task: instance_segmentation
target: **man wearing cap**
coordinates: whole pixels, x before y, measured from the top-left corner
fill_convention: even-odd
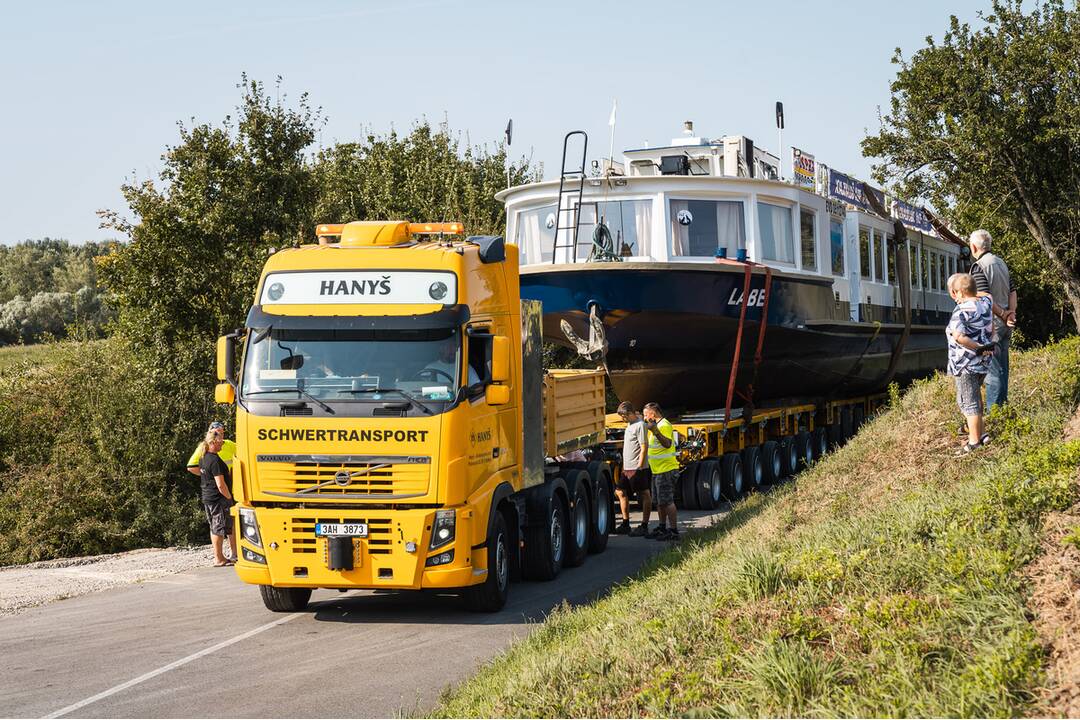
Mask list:
[[[224,424],[218,421],[214,421],[209,424],[208,432],[213,432],[222,438],[222,449],[217,453],[221,459],[231,471],[233,457],[236,455],[236,445],[234,441],[224,439]],[[187,471],[197,477],[201,477],[200,462],[204,452],[204,443],[200,442],[191,455],[187,463]]]

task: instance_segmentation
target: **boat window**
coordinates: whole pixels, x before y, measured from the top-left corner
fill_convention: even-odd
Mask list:
[[[860,226],[859,231],[859,247],[860,273],[861,277],[868,280],[872,278],[871,234],[869,228]]]
[[[745,225],[742,201],[677,200],[673,198],[670,202],[670,209],[674,255],[690,257],[714,257],[718,248],[725,248],[729,257],[734,257],[738,249],[745,248]]]
[[[957,270],[956,265],[956,257],[951,255],[948,256],[949,272],[949,276],[956,274]]]
[[[587,259],[594,248],[593,241],[598,226],[597,215],[607,228],[611,239],[611,252],[623,257],[646,257],[650,255],[649,239],[652,215],[652,200],[623,200],[622,201],[584,202],[581,207],[581,218],[579,227],[577,255],[579,259]],[[602,238],[596,237],[597,242],[604,242]]]
[[[945,263],[946,255],[939,255],[939,283],[938,287],[944,292],[947,288],[947,279]]]
[[[758,220],[762,259],[794,264],[795,260],[791,213],[789,208],[758,202]]]
[[[875,241],[875,253],[877,262],[876,269],[877,278],[878,282],[887,284],[889,276],[889,267],[888,248],[886,235],[877,229],[874,233]]]
[[[921,249],[921,258],[920,269],[922,281],[920,286],[924,289],[930,289],[929,274],[929,260],[927,248],[923,247]]]
[[[894,241],[893,235],[886,235],[883,247],[883,266],[886,271],[887,283],[891,285],[896,285],[896,274],[895,259],[892,252]]]
[[[919,282],[918,263],[918,247],[913,248],[909,242],[907,247],[911,287],[918,287]]]
[[[938,254],[932,251],[929,253],[930,259],[930,290],[939,290],[938,277]]]
[[[551,262],[553,255],[553,250],[556,222],[555,204],[522,211],[518,213],[514,240],[519,248],[519,264],[530,264],[544,262]]]
[[[834,275],[841,276],[845,276],[844,255],[844,242],[843,225],[841,221],[834,219],[830,219],[830,246],[832,271]]]
[[[802,268],[806,270],[817,270],[816,234],[816,213],[800,208],[800,233]]]

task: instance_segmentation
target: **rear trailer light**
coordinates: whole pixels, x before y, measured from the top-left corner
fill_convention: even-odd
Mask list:
[[[448,564],[454,561],[454,551],[450,550],[439,554],[428,557],[425,563],[426,567],[430,567]]]
[[[257,547],[262,547],[261,538],[254,508],[241,508],[239,511],[240,527],[242,538],[246,541]]]
[[[242,548],[242,554],[244,559],[250,562],[266,565],[266,560],[263,555],[247,548]]]
[[[433,526],[429,549],[432,550],[442,547],[453,542],[455,538],[456,526],[456,515],[455,510],[437,510],[435,522]]]

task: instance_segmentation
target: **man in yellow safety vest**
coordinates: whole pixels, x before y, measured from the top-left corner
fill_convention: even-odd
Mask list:
[[[653,497],[658,509],[660,524],[656,531],[647,536],[657,540],[678,541],[680,537],[677,522],[677,513],[674,501],[674,488],[679,472],[672,424],[663,416],[660,406],[652,402],[645,405],[643,412],[648,438],[648,446],[647,457],[653,477]]]

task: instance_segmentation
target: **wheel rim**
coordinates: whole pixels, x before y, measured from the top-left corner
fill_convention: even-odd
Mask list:
[[[796,467],[798,457],[796,448],[793,442],[789,447],[788,451],[790,467],[793,472]]]
[[[741,495],[743,488],[743,483],[744,479],[743,475],[743,471],[741,464],[737,465],[733,473],[733,487],[736,495]]]
[[[551,534],[550,541],[553,559],[557,562],[561,560],[563,545],[563,530],[561,526],[561,521],[560,514],[556,508],[552,513],[550,526],[551,528]]]
[[[608,527],[610,507],[607,501],[607,495],[606,491],[600,490],[598,494],[597,523],[597,528],[598,533],[602,534],[606,532]]]
[[[586,544],[588,536],[588,525],[587,502],[579,498],[575,508],[575,540],[578,548],[582,547]]]
[[[772,473],[773,477],[779,477],[781,473],[781,457],[779,452],[774,452],[772,455],[772,465],[773,471]]]
[[[710,491],[714,504],[719,503],[722,497],[722,483],[720,473],[714,470],[710,477]]]
[[[763,464],[758,458],[753,467],[753,481],[755,486],[761,485],[763,478]]]
[[[506,548],[505,534],[500,534],[497,541],[496,548],[496,578],[500,591],[504,590],[508,583],[509,568],[508,561],[508,554]]]

